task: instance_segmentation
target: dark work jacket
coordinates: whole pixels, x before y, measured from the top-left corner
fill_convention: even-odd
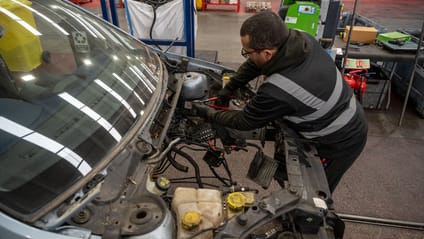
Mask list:
[[[273,121],[283,120],[293,129],[306,138],[325,144],[333,144],[351,139],[355,137],[366,138],[356,140],[366,140],[367,124],[360,104],[356,100],[351,89],[343,79],[332,59],[321,47],[316,40],[307,34],[294,30],[290,30],[289,37],[273,58],[260,69],[249,60],[242,64],[237,73],[226,86],[230,91],[234,90],[260,75],[265,75],[266,79],[259,88],[256,95],[246,106],[243,111],[219,111],[208,115],[209,119],[224,126],[241,130],[249,130],[262,127]]]

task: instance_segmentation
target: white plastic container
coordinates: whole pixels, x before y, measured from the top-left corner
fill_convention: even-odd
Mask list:
[[[188,238],[198,231],[203,229],[220,226],[218,225],[224,220],[223,209],[222,195],[220,191],[212,189],[200,189],[180,187],[175,189],[175,191],[172,203],[172,208],[176,214],[177,232],[177,239]],[[185,214],[190,212],[197,212],[200,216],[200,222],[198,226],[190,230],[183,228],[183,218]],[[196,239],[210,239],[213,235],[211,231],[208,231],[197,236]]]

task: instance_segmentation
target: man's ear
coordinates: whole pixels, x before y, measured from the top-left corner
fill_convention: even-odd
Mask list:
[[[263,51],[265,54],[266,59],[269,60],[274,56],[277,51],[276,49],[264,49]]]

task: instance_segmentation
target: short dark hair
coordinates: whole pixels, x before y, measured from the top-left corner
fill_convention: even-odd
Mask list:
[[[241,27],[240,32],[240,36],[244,36],[248,35],[250,40],[249,47],[253,49],[259,49],[278,48],[285,42],[288,37],[289,33],[288,27],[284,23],[280,17],[276,14],[269,10],[259,12],[245,20]]]

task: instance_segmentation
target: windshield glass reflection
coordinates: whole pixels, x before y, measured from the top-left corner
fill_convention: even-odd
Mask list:
[[[0,2],[0,24],[2,31],[0,42],[0,197],[1,205],[23,214],[30,213],[42,207],[91,171],[114,146],[118,144],[146,110],[162,76],[161,66],[158,57],[150,52],[145,46],[94,16],[75,8],[66,2],[49,0],[45,1],[10,0]],[[38,196],[34,197],[36,191]]]

